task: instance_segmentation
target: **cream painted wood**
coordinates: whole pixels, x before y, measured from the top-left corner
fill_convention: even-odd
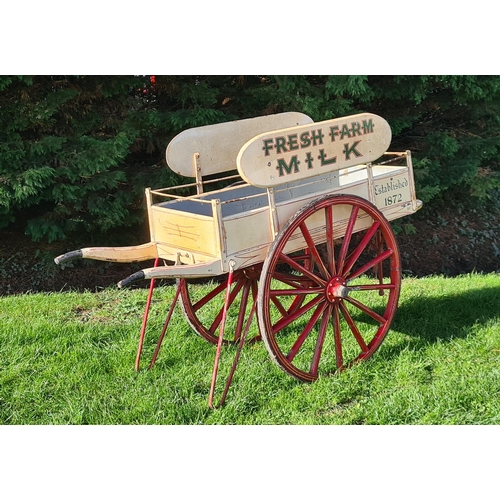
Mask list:
[[[174,277],[179,270],[179,276],[187,276],[191,272],[185,268],[209,261],[212,271],[218,266],[212,263],[218,261],[221,274],[229,270],[229,261],[234,260],[236,269],[263,262],[274,238],[271,209],[267,189],[246,185],[181,199],[151,206],[153,232],[160,256],[184,264],[155,271],[155,276]],[[276,223],[278,231],[299,210],[307,204],[325,194],[349,194],[372,200],[387,218],[391,220],[413,213],[422,205],[414,196],[413,175],[409,153],[395,155],[406,159],[406,164],[395,166],[385,164],[379,165],[361,165],[332,172],[304,181],[287,183],[271,190]],[[319,213],[308,222],[314,242],[323,243],[325,222],[323,213]],[[340,205],[335,217],[334,237],[340,237],[346,228],[350,213],[343,213]],[[306,246],[300,233],[291,238],[286,250],[290,252]],[[361,230],[371,223],[367,218],[362,216],[356,223],[355,230]]]
[[[262,245],[264,244],[268,245],[272,242],[273,238],[269,221],[269,207],[242,213],[236,216],[228,217],[223,220],[224,224],[225,232],[227,236],[227,254],[230,256],[237,253],[254,247],[258,244]]]
[[[253,185],[263,187],[274,187],[286,182],[302,180],[328,172],[347,168],[360,164],[374,161],[383,155],[388,149],[392,136],[389,124],[380,116],[368,113],[356,115],[262,133],[247,142],[241,149],[237,157],[237,167],[242,179]]]
[[[151,211],[152,215],[152,219],[150,223],[153,227],[153,231],[156,242],[160,242],[167,243],[169,247],[172,247],[191,252],[200,252],[217,258],[221,255],[214,237],[215,233],[215,226],[216,222],[212,216],[199,215],[195,213],[183,212],[162,207],[153,206]]]
[[[162,278],[203,278],[201,277],[219,276],[222,271],[220,265],[220,261],[212,261],[197,264],[169,266],[162,266],[144,269],[143,270],[145,279]]]
[[[82,249],[82,258],[104,261],[115,262],[138,262],[158,258],[158,255],[155,242],[150,242],[142,245],[123,247],[92,247]]]
[[[168,165],[174,172],[187,177],[197,177],[197,164],[203,176],[236,170],[236,158],[241,147],[248,141],[257,135],[264,132],[311,123],[313,120],[305,114],[294,112],[283,113],[187,129],[175,136],[169,144],[166,151],[166,160]]]

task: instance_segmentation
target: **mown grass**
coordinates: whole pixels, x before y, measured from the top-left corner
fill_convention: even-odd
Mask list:
[[[500,424],[500,274],[471,274],[454,278],[432,277],[420,279],[405,278],[396,318],[386,340],[372,358],[338,375],[321,378],[313,384],[302,383],[285,374],[271,360],[262,342],[245,345],[225,406],[210,411],[207,404],[215,347],[192,332],[178,307],[153,370],[147,370],[168,307],[175,290],[168,286],[158,288],[153,303],[140,372],[135,372],[134,363],[146,294],[144,290],[108,289],[98,293],[62,293],[13,296],[0,298],[0,423],[5,425],[34,424],[322,424]],[[216,399],[220,398],[223,383],[236,349],[230,346],[223,348]]]

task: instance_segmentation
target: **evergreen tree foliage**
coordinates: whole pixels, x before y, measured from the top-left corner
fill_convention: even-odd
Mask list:
[[[500,165],[498,161],[500,149],[500,76],[400,76],[391,78],[380,78],[376,92],[382,99],[379,113],[387,117],[394,134],[393,146],[400,146],[412,150],[415,160],[415,174],[419,197],[426,202],[445,198],[460,201],[471,197],[476,202],[484,202],[495,196],[499,186]]]
[[[88,243],[89,238],[102,238],[112,230],[129,228],[145,219],[143,196],[145,187],[166,187],[183,182],[165,166],[165,148],[173,136],[186,128],[286,111],[300,111],[319,121],[361,112],[373,112],[387,119],[393,131],[392,151],[410,149],[413,154],[418,197],[428,204],[444,200],[474,199],[478,202],[496,199],[500,184],[500,76],[299,76],[197,76],[66,76],[0,77],[0,227],[21,226],[35,241],[44,238],[50,241],[80,234]]]
[[[130,90],[139,84],[135,79],[108,80],[96,77],[74,77],[38,76],[29,78],[4,77],[0,79],[0,207],[0,225],[5,227],[9,223],[25,223],[26,231],[36,240],[46,237],[50,240],[59,239],[72,232],[106,231],[111,228],[126,223],[127,209],[123,202],[130,203],[132,198],[123,195],[129,190],[123,164],[138,133],[127,125],[127,115],[137,104]]]

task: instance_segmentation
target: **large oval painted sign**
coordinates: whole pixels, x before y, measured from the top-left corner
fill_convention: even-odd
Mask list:
[[[270,187],[319,175],[323,173],[373,161],[383,155],[388,149],[392,136],[389,124],[380,116],[368,113],[355,115],[268,132],[260,134],[249,141],[241,148],[237,157],[237,168],[242,178],[248,183],[261,187]]]

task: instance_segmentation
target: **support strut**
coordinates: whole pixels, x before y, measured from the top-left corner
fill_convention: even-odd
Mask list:
[[[176,304],[178,300],[182,283],[182,279],[177,287],[176,292],[168,313],[161,333],[159,339],[149,366],[149,369],[153,368],[163,341],[174,310]]]
[[[230,268],[227,285],[226,292],[226,297],[223,309],[222,320],[221,320],[219,336],[218,340],[216,353],[213,370],[211,386],[209,395],[209,399],[208,403],[210,408],[214,410],[213,400],[220,358],[221,349],[226,321],[228,305],[230,296],[230,291],[233,279],[233,275],[235,263],[234,261],[229,261]]]
[[[155,285],[155,280],[152,278],[150,284],[147,301],[142,323],[137,354],[136,359],[135,366],[135,370],[138,371],[139,369],[141,356],[144,340],[147,324],[148,317],[150,309],[152,298],[153,293]],[[157,267],[159,262],[159,258],[155,259],[154,267]]]

